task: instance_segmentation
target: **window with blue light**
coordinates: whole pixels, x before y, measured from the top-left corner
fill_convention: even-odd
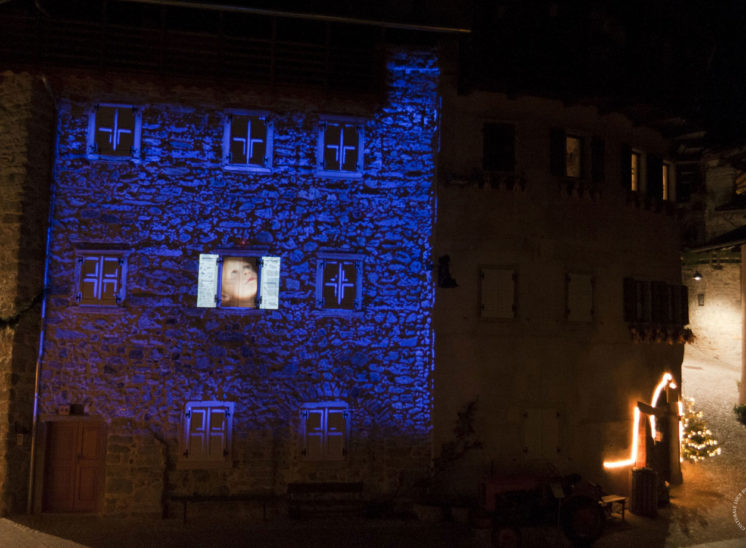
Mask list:
[[[347,456],[350,425],[350,412],[346,403],[337,401],[304,404],[301,413],[301,436],[302,440],[301,455],[305,460],[318,461],[325,461],[342,460]]]
[[[199,263],[197,307],[240,309],[278,309],[279,302],[280,257],[260,256],[256,252],[237,250],[229,250],[212,254],[201,254]]]
[[[329,311],[352,312],[362,310],[362,286],[363,258],[359,254],[329,253],[320,256],[317,265],[316,296],[318,308]]]
[[[229,169],[259,170],[259,171],[272,169],[273,124],[267,113],[255,111],[228,111],[225,119],[223,145],[224,166]]]
[[[127,250],[77,250],[76,255],[76,267],[75,271],[76,283],[76,302],[81,305],[88,306],[118,306],[123,303],[125,296],[127,265]]]
[[[87,148],[89,157],[107,159],[138,159],[140,154],[141,132],[141,110],[131,105],[115,104],[98,104],[91,111],[89,115],[89,126]]]
[[[324,117],[321,122],[319,131],[317,155],[317,168],[324,175],[353,177],[362,175],[363,165],[364,135],[363,124],[361,120],[349,118]]]
[[[221,401],[192,401],[185,405],[180,438],[180,451],[178,462],[180,468],[209,468],[231,465],[232,422],[235,406],[235,402]]]

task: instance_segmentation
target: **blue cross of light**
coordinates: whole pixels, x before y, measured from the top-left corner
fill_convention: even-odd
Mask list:
[[[113,127],[109,128],[105,127],[100,127],[99,130],[100,131],[108,134],[108,143],[112,146],[112,150],[116,150],[119,144],[121,139],[121,135],[125,133],[132,133],[132,130],[128,129],[120,128],[118,124],[118,117],[119,109],[114,109],[114,120]]]
[[[336,275],[331,277],[329,282],[323,284],[327,287],[332,287],[334,290],[334,294],[337,300],[337,304],[341,304],[344,299],[344,294],[346,289],[355,287],[355,283],[347,279],[344,269],[344,264],[340,261],[338,264],[338,270]]]
[[[249,163],[251,158],[253,155],[253,148],[256,143],[262,143],[264,139],[251,139],[251,120],[247,120],[247,130],[246,137],[233,137],[232,140],[241,143],[243,153],[246,158],[246,162]]]
[[[344,127],[340,128],[339,144],[327,144],[326,147],[327,148],[334,150],[335,155],[335,159],[338,163],[340,170],[343,167],[345,162],[347,151],[354,151],[357,147],[353,145],[344,145]]]

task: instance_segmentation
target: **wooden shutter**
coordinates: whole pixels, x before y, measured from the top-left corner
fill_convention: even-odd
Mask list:
[[[566,152],[565,133],[563,129],[553,128],[550,132],[550,164],[551,174],[557,176],[565,176],[566,165],[565,167]]]
[[[637,321],[636,308],[637,296],[636,281],[632,278],[625,278],[623,281],[623,295],[624,317],[624,321],[631,323]]]
[[[647,169],[646,188],[648,196],[657,200],[661,200],[663,196],[662,169],[662,159],[659,157],[648,155],[647,160]]]
[[[681,306],[680,316],[679,320],[682,326],[689,324],[689,308],[688,287],[683,284],[680,288],[680,295],[679,295]]]
[[[668,286],[663,282],[651,282],[651,293],[652,301],[651,318],[654,323],[663,324],[667,322],[668,302]]]
[[[582,137],[574,135],[565,135],[565,170],[564,175],[578,179],[585,178],[585,143]]]
[[[652,314],[651,297],[651,283],[647,281],[636,280],[636,321],[646,323],[651,321]]]
[[[605,177],[605,143],[603,139],[594,136],[591,141],[591,177],[593,183],[600,183],[604,181]]]
[[[624,144],[621,149],[621,158],[620,158],[621,174],[620,172],[622,186],[627,190],[631,190],[631,148]]]

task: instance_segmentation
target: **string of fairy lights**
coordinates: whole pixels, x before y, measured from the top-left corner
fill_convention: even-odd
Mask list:
[[[717,440],[707,426],[703,419],[703,413],[695,409],[695,400],[692,398],[685,398],[685,410],[681,419],[682,424],[681,453],[681,458],[693,462],[698,462],[721,454],[722,450]]]

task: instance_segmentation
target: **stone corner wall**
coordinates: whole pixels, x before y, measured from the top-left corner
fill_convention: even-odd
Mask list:
[[[38,350],[47,223],[49,208],[49,182],[54,146],[53,127],[55,118],[54,103],[40,79],[25,73],[3,72],[0,76],[0,164],[0,491],[0,514],[25,510],[30,455],[35,369]]]

